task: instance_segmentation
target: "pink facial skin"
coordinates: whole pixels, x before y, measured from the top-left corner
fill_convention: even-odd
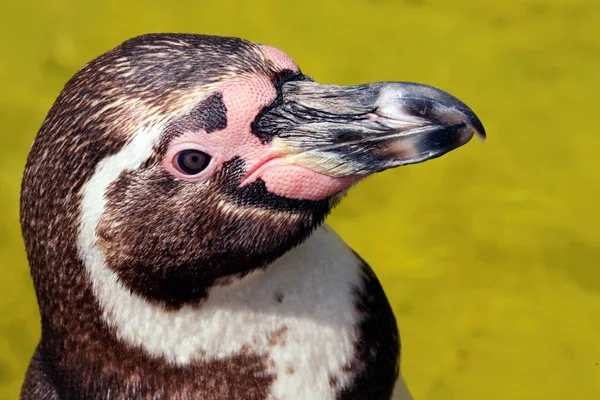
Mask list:
[[[227,112],[227,127],[222,130],[209,133],[202,131],[188,132],[174,139],[170,144],[162,163],[165,169],[179,179],[191,182],[199,182],[207,180],[226,162],[238,156],[244,160],[247,173],[239,185],[247,185],[260,178],[264,181],[268,191],[274,194],[293,199],[320,200],[342,191],[358,181],[361,177],[338,178],[318,173],[299,165],[290,165],[276,152],[271,144],[262,144],[257,136],[251,132],[251,124],[261,109],[273,101],[276,96],[276,90],[268,77],[257,75],[255,77],[243,78],[220,87]],[[174,159],[179,152],[186,149],[197,149],[211,156],[212,160],[206,169],[194,176],[185,175],[174,166]],[[298,72],[298,68],[291,58],[281,51],[270,46],[262,46],[262,51],[272,62],[275,70],[287,69]]]

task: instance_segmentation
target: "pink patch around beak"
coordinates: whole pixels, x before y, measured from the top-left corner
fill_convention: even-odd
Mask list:
[[[187,132],[171,142],[163,164],[170,172],[180,179],[192,182],[198,182],[206,180],[226,162],[238,156],[245,162],[246,175],[240,182],[241,186],[253,183],[258,179],[264,180],[267,190],[271,193],[291,199],[320,200],[342,191],[358,181],[363,176],[338,178],[318,173],[298,165],[291,165],[273,151],[270,143],[264,144],[252,133],[251,124],[260,110],[276,98],[276,90],[269,78],[257,76],[256,78],[244,78],[217,89],[222,92],[227,114],[227,125],[225,129],[209,133],[203,131]],[[211,163],[205,172],[196,176],[186,177],[172,168],[172,160],[176,152],[187,148],[199,149],[213,157]],[[292,59],[280,50],[267,46],[262,46],[262,51],[272,62],[272,66],[277,70],[286,70],[299,71]]]
[[[301,166],[288,164],[284,159],[278,158],[272,158],[261,165],[252,173],[243,180],[242,185],[250,184],[260,178],[264,181],[268,191],[272,193],[286,198],[310,200],[321,200],[340,192],[351,186],[364,177],[362,176],[357,176],[338,178],[315,172],[307,168]]]

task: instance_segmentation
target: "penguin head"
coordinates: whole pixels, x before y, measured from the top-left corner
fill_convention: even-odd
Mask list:
[[[71,257],[85,263],[101,262],[118,275],[120,282],[138,295],[174,308],[206,297],[208,288],[263,267],[306,238],[352,185],[374,172],[437,157],[468,142],[475,135],[484,138],[484,128],[473,112],[458,99],[433,87],[411,83],[384,82],[348,87],[319,84],[302,72],[289,56],[277,49],[239,39],[200,35],[156,34],[133,38],[86,65],[68,82],[46,118],[29,155],[22,190],[22,226],[34,277],[49,262]]]

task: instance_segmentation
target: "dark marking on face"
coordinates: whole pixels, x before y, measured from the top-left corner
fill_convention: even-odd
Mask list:
[[[341,390],[336,397],[340,400],[361,399],[390,399],[398,376],[399,368],[400,342],[395,318],[384,292],[376,276],[368,265],[359,255],[355,254],[360,263],[363,274],[363,286],[356,291],[356,305],[357,309],[363,317],[358,327],[359,336],[355,344],[354,357],[344,368],[344,372],[356,374],[349,385]],[[337,381],[329,379],[332,387],[337,385]]]
[[[213,94],[201,103],[201,106],[193,110],[190,116],[195,120],[201,121],[200,127],[208,133],[225,129],[227,126],[227,110],[223,101],[223,97],[222,93],[218,92]]]
[[[230,201],[240,206],[247,207],[253,207],[275,211],[304,212],[311,212],[315,215],[326,215],[332,207],[330,199],[315,200],[297,199],[288,198],[271,193],[267,190],[266,185],[262,179],[258,179],[254,182],[243,187],[239,187],[239,183],[245,172],[244,162],[239,158],[236,158],[224,164],[222,169],[232,178],[222,182],[222,191],[224,196]]]
[[[165,128],[161,141],[161,146],[167,144],[176,137],[187,132],[194,132],[204,130],[207,134],[227,128],[227,110],[223,100],[223,96],[221,92],[217,92],[212,94],[195,106],[188,114],[169,123]]]
[[[279,291],[275,292],[275,301],[278,303],[282,303],[284,299],[284,294]]]
[[[286,370],[286,374],[289,375],[294,375],[295,373],[295,369],[292,367],[287,367]]]

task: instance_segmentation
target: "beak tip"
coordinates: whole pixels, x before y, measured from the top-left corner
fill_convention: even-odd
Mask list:
[[[475,136],[477,136],[477,137],[480,142],[484,142],[486,140],[487,134],[485,129],[479,118],[472,114],[472,115],[469,119],[469,124],[470,124]]]

